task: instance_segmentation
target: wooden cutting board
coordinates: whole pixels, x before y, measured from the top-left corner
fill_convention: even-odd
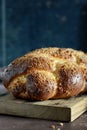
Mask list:
[[[0,114],[6,114],[18,116],[28,117],[44,119],[60,121],[65,121],[69,122],[74,120],[80,116],[80,115],[86,111],[87,107],[87,97],[86,95],[82,95],[77,97],[75,97],[68,99],[51,100],[45,101],[36,101],[32,102],[24,100],[15,99],[14,97],[9,94],[7,95],[1,96],[0,99]]]

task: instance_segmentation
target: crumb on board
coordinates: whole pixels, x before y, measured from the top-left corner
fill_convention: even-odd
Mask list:
[[[59,130],[60,130],[60,128],[56,129]]]
[[[54,130],[61,130],[60,126],[61,128],[64,124],[62,122],[58,122],[55,126],[53,123],[50,127]]]
[[[65,125],[61,122],[60,122],[56,125],[61,126]]]
[[[55,129],[56,128],[55,125],[51,125],[51,128]]]

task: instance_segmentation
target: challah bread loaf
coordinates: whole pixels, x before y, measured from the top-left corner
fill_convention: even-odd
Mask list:
[[[2,75],[2,80],[4,85],[15,97],[19,98],[37,100],[57,99],[59,98],[66,98],[70,97],[75,96],[85,91],[86,91],[87,71],[87,55],[83,52],[68,48],[58,48],[52,47],[54,48],[49,47],[51,48],[44,48],[38,49],[34,51],[28,53],[21,57],[16,59],[7,66]]]

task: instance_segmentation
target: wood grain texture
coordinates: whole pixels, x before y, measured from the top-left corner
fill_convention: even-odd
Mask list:
[[[43,119],[51,120],[62,121],[70,122],[74,120],[80,116],[80,115],[86,111],[87,107],[87,96],[85,95],[80,96],[68,99],[51,100],[43,101],[35,101],[31,102],[33,101],[28,101],[16,99],[12,96],[8,94],[9,95],[5,95],[1,97],[0,98],[0,114],[5,114],[18,116],[29,117]]]

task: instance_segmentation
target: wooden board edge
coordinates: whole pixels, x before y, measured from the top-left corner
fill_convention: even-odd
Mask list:
[[[32,118],[45,119],[50,120],[61,121],[70,122],[71,120],[71,108],[66,108],[58,107],[60,108],[55,107],[45,106],[41,105],[43,106],[32,104],[30,104],[30,105],[26,103],[22,104],[19,102],[15,102],[11,103],[11,107],[8,106],[10,106],[10,102],[3,103],[3,102],[4,101],[0,102],[1,106],[0,104],[0,114],[4,114],[17,116],[28,117]],[[23,106],[24,104],[24,108]]]
[[[76,104],[71,108],[71,122],[78,118],[79,117],[85,112],[86,112],[87,108],[87,102],[86,104],[87,100],[87,99],[85,100],[81,101],[83,102],[79,101],[81,102]]]

